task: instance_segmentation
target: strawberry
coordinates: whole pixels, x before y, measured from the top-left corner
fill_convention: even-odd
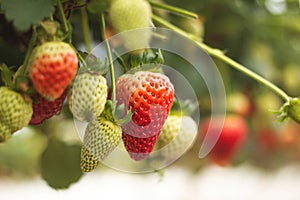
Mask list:
[[[125,74],[118,78],[116,85],[117,100],[119,105],[123,103],[126,113],[129,109],[133,113],[131,121],[121,126],[123,131],[122,138],[125,146],[131,157],[132,158],[137,161],[146,158],[151,153],[167,117],[174,100],[174,88],[168,77],[163,74],[143,71],[140,71],[133,74]]]
[[[189,116],[188,116],[169,115],[164,125],[157,142],[155,148],[156,149],[161,151],[162,155],[163,155],[168,158],[172,158],[177,157],[181,155],[187,150],[188,150],[193,140],[197,134],[198,130],[198,128],[196,122]]]
[[[45,120],[50,118],[60,112],[62,109],[63,104],[65,99],[67,95],[67,91],[65,91],[60,97],[55,100],[51,102],[47,100],[37,93],[34,95],[34,99],[37,101],[32,103],[33,110],[33,114],[31,119],[30,122],[31,125],[36,125],[40,124]]]
[[[76,118],[81,121],[86,121],[84,122],[90,121],[100,116],[104,109],[108,93],[107,83],[105,78],[99,74],[91,72],[87,72],[81,74],[77,76],[74,82],[71,95],[69,95],[69,107],[71,111]]]
[[[275,131],[270,128],[262,128],[255,133],[255,137],[254,137],[256,145],[256,149],[258,150],[260,154],[264,154],[264,155],[268,154],[272,154],[278,147],[279,143],[279,139]]]
[[[299,132],[300,125],[293,121],[288,121],[280,128],[277,134],[276,133],[273,135],[276,135],[278,140],[279,145],[283,148],[288,149],[298,148],[299,146],[300,139],[299,135],[300,131]]]
[[[10,138],[11,136],[11,132],[8,126],[4,124],[3,125],[0,121],[0,143],[3,142],[4,142]]]
[[[64,42],[56,41],[47,42],[35,48],[30,58],[29,66],[30,68],[29,75],[34,87],[39,94],[50,102],[60,97],[64,91],[74,78],[76,74],[78,66],[78,59],[75,52],[70,45]]]
[[[134,29],[138,29],[142,28],[151,27],[151,17],[152,13],[150,4],[145,0],[113,0],[110,7],[109,11],[109,15],[112,25],[114,29],[117,33]],[[151,36],[151,32],[148,30],[141,30],[136,32],[132,32],[129,34],[121,34],[125,47],[130,50],[134,50],[134,49],[148,46]]]
[[[155,147],[156,147],[159,149],[160,149],[172,142],[174,138],[176,138],[179,133],[180,130],[182,125],[182,117],[180,116],[174,115],[170,115],[165,122],[159,137]]]
[[[222,127],[222,116],[214,117],[212,121],[208,119],[203,122],[202,129],[204,136],[207,134],[212,134],[218,137],[219,131],[221,125],[221,132],[219,137],[215,145],[211,151],[209,155],[212,161],[219,165],[224,166],[230,163],[238,151],[240,150],[246,139],[248,130],[247,125],[244,119],[238,115],[231,115],[226,117]],[[211,125],[209,133],[208,130],[209,126]]]
[[[227,98],[227,110],[239,115],[244,116],[249,116],[253,113],[254,109],[252,104],[249,98],[245,94],[241,93],[231,93]]]
[[[4,138],[7,138],[8,131],[9,129],[10,134],[14,133],[15,131],[19,130],[28,124],[31,118],[33,112],[31,102],[27,102],[22,95],[6,87],[0,87],[0,124],[1,129],[5,131],[6,132],[0,133],[4,135]]]
[[[199,40],[199,38],[203,38],[204,32],[204,20],[200,15],[198,19],[195,19],[187,18],[180,16],[179,15],[177,19],[176,17],[176,21],[178,24],[179,28],[180,28],[188,33],[193,35],[196,36]]]
[[[96,168],[100,161],[103,161],[118,145],[121,140],[122,130],[119,126],[103,117],[98,117],[100,118],[95,119],[89,123],[86,129],[83,141],[82,149],[81,154],[81,161],[80,165],[83,172],[89,172]]]

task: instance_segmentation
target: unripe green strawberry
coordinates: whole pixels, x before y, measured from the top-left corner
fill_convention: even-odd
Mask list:
[[[0,87],[0,122],[8,128],[3,127],[5,129],[9,128],[11,134],[18,130],[22,128],[28,124],[31,118],[33,111],[31,102],[26,102],[22,95],[6,87]]]
[[[11,136],[11,132],[9,128],[9,127],[4,124],[3,125],[0,121],[0,143],[3,142],[4,142],[10,138]]]
[[[111,22],[114,29],[117,33],[134,29],[146,28],[151,26],[151,16],[152,14],[151,7],[147,1],[143,0],[113,0],[110,7],[109,11],[109,15]],[[125,47],[131,50],[141,47],[148,47],[151,36],[151,32],[148,30],[141,30],[134,33],[123,35],[122,36]]]
[[[72,81],[77,73],[78,63],[78,59],[75,52],[72,47],[68,44],[64,42],[56,41],[47,42],[35,48],[31,56],[29,64],[30,69],[29,70],[30,78],[36,91],[47,100],[52,101],[60,97],[67,87]]]
[[[198,38],[202,38],[204,34],[204,27],[203,20],[200,16],[198,19],[195,19],[187,18],[179,16],[177,20],[178,22],[179,27],[188,33],[189,33],[197,37]]]
[[[182,118],[181,116],[171,115],[169,115],[163,127],[157,142],[156,144],[156,148],[160,149],[169,144],[179,133],[182,123]]]
[[[77,76],[74,82],[71,95],[69,95],[69,106],[71,111],[76,118],[81,121],[87,122],[92,120],[100,116],[104,109],[107,98],[108,92],[107,83],[105,78],[99,74],[90,72],[86,72],[81,74]]]
[[[155,147],[156,150],[160,150],[162,154],[166,157],[173,158],[181,155],[186,151],[189,149],[193,140],[197,134],[198,129],[196,123],[191,117],[187,116],[170,115],[167,119],[164,125]]]
[[[90,172],[96,168],[99,164],[100,162],[99,158],[98,158],[90,151],[84,146],[82,146],[81,151],[81,158],[80,165],[82,172]]]
[[[108,120],[103,117],[99,117],[89,123],[86,129],[83,141],[82,149],[81,154],[81,161],[80,165],[83,172],[89,172],[96,168],[100,161],[103,161],[119,144],[121,140],[122,134],[122,129],[116,124]]]

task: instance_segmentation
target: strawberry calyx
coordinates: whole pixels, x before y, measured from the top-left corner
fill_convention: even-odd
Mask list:
[[[284,104],[283,105],[280,109],[279,111],[275,112],[275,114],[278,114],[278,121],[282,122],[283,121],[287,120],[288,118],[292,118],[293,120],[299,124],[300,124],[300,97],[296,97],[298,98],[290,98],[290,100]]]
[[[121,126],[122,125],[127,123],[131,120],[133,113],[131,110],[127,111],[126,112],[125,108],[124,104],[123,104],[116,106],[114,106],[118,104],[117,103],[112,101],[113,100],[107,100],[105,106],[105,108],[102,114],[100,115],[102,116],[108,120],[117,124]],[[116,107],[115,111],[114,112],[114,107]]]
[[[0,66],[1,76],[1,80],[4,84],[6,86],[12,89],[13,90],[23,94],[24,95],[29,95],[29,96],[35,92],[33,87],[30,84],[29,78],[26,76],[22,75],[22,73],[19,73],[24,69],[23,65],[19,67],[17,71],[15,73],[8,67],[4,64],[3,64],[1,65]],[[27,102],[30,103],[30,101]],[[24,98],[27,99],[29,98]]]
[[[59,24],[57,21],[49,20],[45,20],[41,22],[40,22],[39,26],[36,27],[35,30],[37,34],[37,38],[39,43],[41,44],[46,42],[49,41],[58,40],[56,39],[60,37],[58,36],[59,30]]]
[[[117,124],[121,125],[120,126],[125,124],[131,121],[133,114],[134,113],[130,110],[128,110],[126,111],[124,103],[120,104],[120,105],[116,107],[116,111],[114,113],[114,118]]]
[[[99,58],[92,54],[87,54],[84,52],[78,51],[78,54],[81,55],[85,62],[86,66],[81,67],[78,72],[79,74],[82,73],[88,72],[94,74],[99,74],[105,77],[108,72],[107,63],[105,63],[101,62]]]
[[[13,80],[13,73],[5,64],[1,64],[0,66],[1,76],[1,80],[3,81],[4,85],[8,86],[8,87],[12,88],[14,87]]]
[[[111,100],[107,100],[105,106],[104,110],[101,115],[103,117],[112,122],[115,122],[115,119],[113,113],[113,101]]]
[[[164,59],[161,50],[159,49],[155,52],[154,52],[150,49],[148,49],[144,51],[139,53],[140,54],[131,54],[128,60],[129,65],[130,63],[130,69],[128,70],[140,70],[140,69],[142,66],[144,71],[145,70],[144,68],[146,67],[153,70],[159,71],[159,70],[161,66],[164,62]]]
[[[33,88],[29,86],[29,81],[28,77],[23,76],[18,73],[23,67],[24,66],[20,66],[16,73],[15,73],[8,67],[4,64],[2,64],[1,66],[0,64],[1,80],[5,86],[16,92],[20,93],[23,97],[26,103],[31,104],[32,102],[32,98],[31,100],[30,95],[34,90]]]

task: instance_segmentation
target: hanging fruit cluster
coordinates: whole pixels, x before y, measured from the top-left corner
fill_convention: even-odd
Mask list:
[[[2,75],[5,86],[1,87],[3,105],[10,105],[1,108],[1,142],[5,141],[16,131],[28,125],[38,125],[59,113],[67,96],[69,108],[75,119],[88,123],[83,140],[80,165],[83,172],[88,172],[96,168],[98,164],[102,161],[123,141],[124,145],[130,156],[137,161],[145,158],[152,152],[161,132],[165,132],[163,138],[178,134],[180,127],[177,128],[175,132],[162,130],[172,106],[175,95],[174,87],[168,77],[158,71],[161,60],[157,60],[157,72],[151,72],[143,69],[143,64],[151,64],[158,57],[150,52],[143,50],[133,52],[133,56],[139,54],[143,56],[137,59],[138,65],[132,65],[126,70],[135,69],[139,70],[132,74],[128,73],[121,76],[116,80],[112,79],[113,84],[111,89],[114,94],[112,98],[107,96],[109,88],[106,78],[107,70],[100,70],[100,66],[94,68],[90,65],[102,65],[100,61],[96,63],[86,63],[70,41],[70,31],[65,18],[65,12],[60,11],[64,27],[59,29],[56,21],[51,20],[43,21],[41,25],[35,26],[23,66],[14,74],[3,64]],[[121,1],[112,1],[108,11],[111,24],[115,33],[138,28],[146,28],[151,26],[151,5],[146,1]],[[140,39],[124,38],[125,46],[129,49],[136,47],[132,42],[137,41],[148,45],[151,35],[143,35]],[[119,107],[123,108],[124,118],[131,118],[126,121],[114,118],[115,110]],[[159,145],[170,143],[162,138]],[[57,6],[61,10],[62,4],[58,1]],[[144,60],[152,56],[152,62]],[[105,21],[103,17],[103,30],[105,30]],[[79,69],[79,59],[83,66]],[[178,115],[177,121],[182,118]],[[193,132],[197,131],[195,126]]]
[[[96,0],[92,1],[76,0],[46,0],[43,5],[39,2],[26,2],[31,9],[26,12],[38,13],[35,17],[22,20],[13,7],[9,0],[2,0],[0,4],[7,20],[12,22],[17,33],[25,37],[26,49],[25,57],[20,66],[15,67],[0,63],[1,76],[0,87],[0,143],[6,142],[19,130],[27,126],[42,126],[49,119],[61,113],[65,105],[75,119],[87,124],[79,151],[76,145],[67,145],[58,137],[47,133],[48,145],[42,156],[43,176],[52,187],[63,188],[75,181],[85,172],[91,172],[112,153],[122,142],[131,159],[137,162],[146,159],[153,151],[161,150],[164,158],[171,157],[189,149],[185,145],[199,130],[201,143],[208,134],[218,138],[208,157],[212,161],[223,166],[232,163],[239,151],[244,148],[249,136],[249,123],[243,117],[254,118],[253,103],[250,98],[239,94],[230,96],[227,110],[233,114],[225,118],[224,125],[222,120],[224,116],[204,120],[199,129],[192,115],[193,111],[187,112],[176,109],[177,100],[174,85],[169,77],[165,75],[162,67],[164,56],[160,49],[135,49],[139,46],[148,47],[151,39],[151,34],[148,30],[138,34],[124,35],[122,39],[125,47],[130,51],[124,56],[118,56],[117,62],[125,69],[117,79],[111,55],[112,51],[107,41],[107,60],[89,59],[91,48],[91,42],[87,11],[90,15],[97,16],[97,21],[102,25],[95,35],[103,41],[110,36],[130,30],[162,26],[170,29],[188,39],[214,57],[235,68],[266,86],[285,100],[277,114],[280,121],[290,118],[300,123],[300,98],[292,98],[271,82],[251,71],[228,57],[221,51],[210,47],[202,42],[204,31],[202,18],[196,14],[185,10],[167,5],[159,1],[133,0]],[[58,154],[56,149],[65,150],[65,157],[71,158],[67,149],[76,152],[76,176],[58,183],[48,174],[52,152]],[[279,143],[283,146],[290,143],[287,138],[273,137],[268,127],[254,137],[262,144],[261,152],[267,152]],[[69,17],[80,8],[84,40],[88,52],[82,52],[73,44],[72,37],[76,37],[77,25],[72,24]],[[180,15],[176,26],[168,21],[166,11],[174,12]],[[60,163],[54,166],[58,171],[64,167]],[[151,69],[143,67],[151,64]]]

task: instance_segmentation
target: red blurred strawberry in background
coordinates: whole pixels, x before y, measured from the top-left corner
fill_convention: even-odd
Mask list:
[[[265,129],[258,130],[255,135],[256,146],[261,152],[266,153],[274,151],[278,146],[278,137],[276,132],[270,128],[263,128]]]
[[[278,139],[280,147],[284,148],[285,149],[290,149],[294,151],[299,151],[300,149],[300,145],[299,147],[300,141],[300,125],[295,122],[291,120],[290,120],[284,124],[278,131]]]
[[[245,142],[248,133],[248,129],[247,124],[244,118],[238,115],[230,115],[225,117],[223,127],[222,125],[223,117],[221,116],[213,117],[212,121],[210,118],[209,118],[204,121],[201,128],[203,135],[203,139],[207,134],[214,134],[217,138],[220,131],[221,126],[221,132],[219,137],[216,143],[212,149],[208,156],[213,162],[221,166],[225,166],[231,163],[238,152],[242,147]],[[209,127],[211,125],[209,133],[208,133]]]

